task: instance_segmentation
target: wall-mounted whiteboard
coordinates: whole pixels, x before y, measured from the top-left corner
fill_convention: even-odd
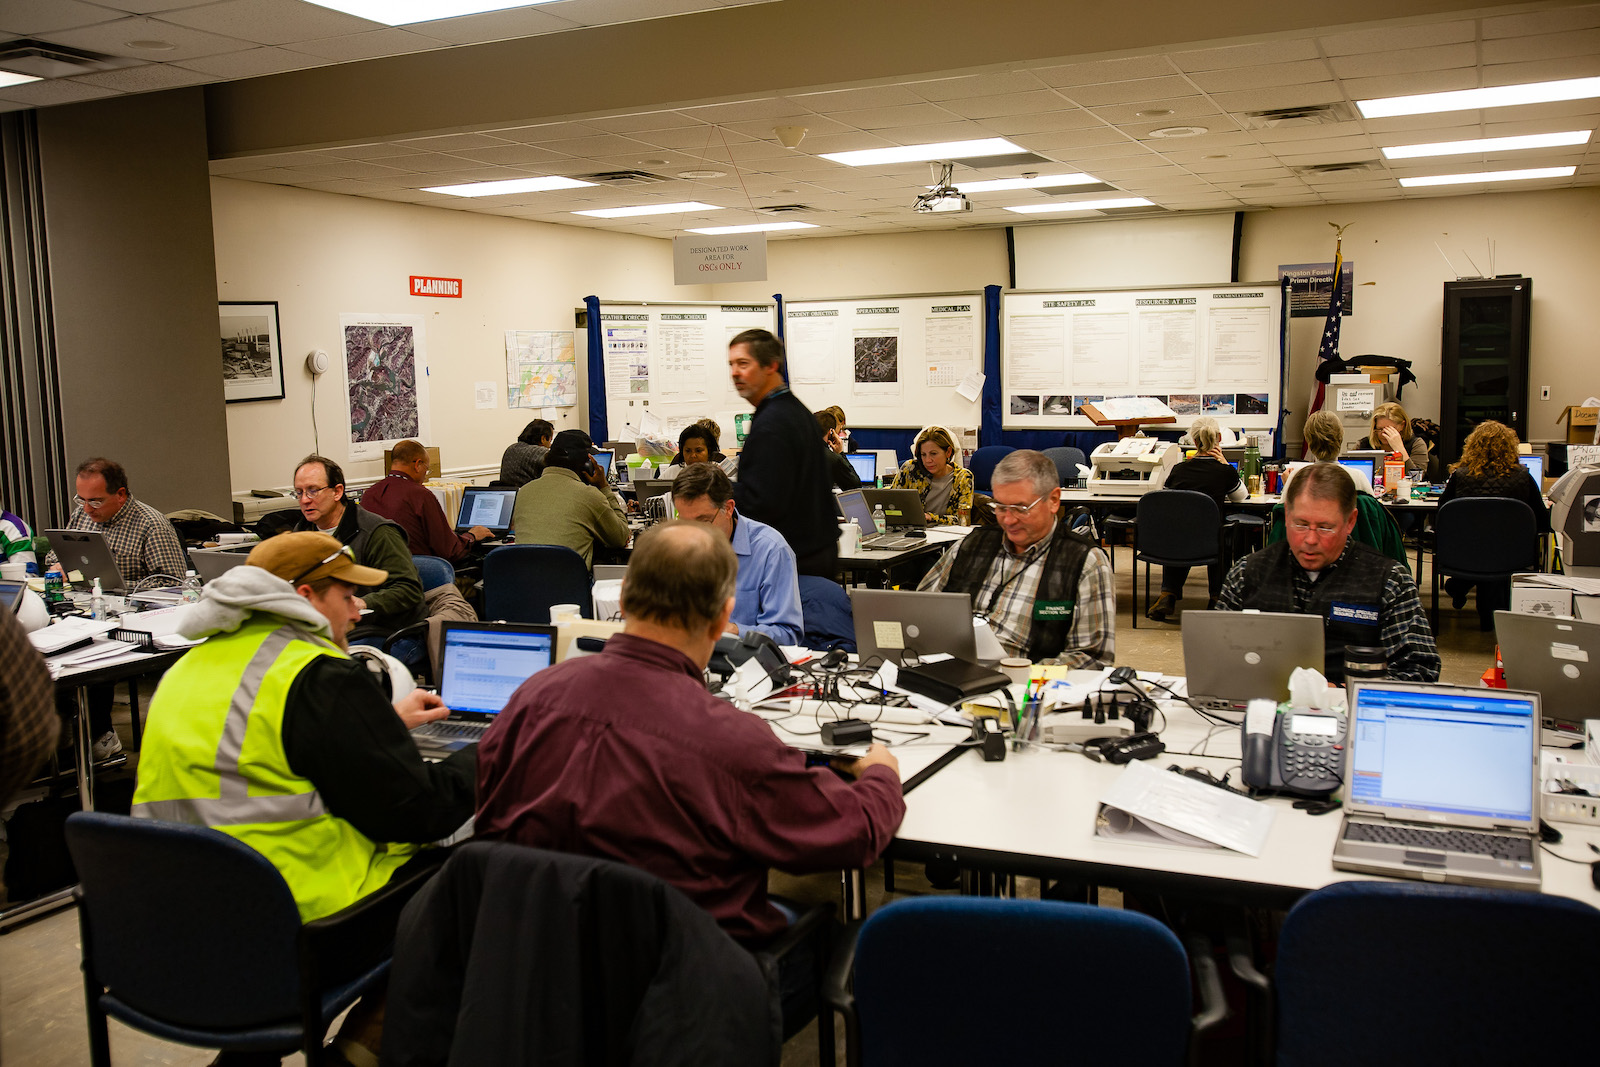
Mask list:
[[[605,382],[590,382],[590,390],[605,389],[609,436],[615,440],[633,440],[648,412],[660,420],[665,435],[675,439],[682,427],[708,415],[721,425],[725,447],[734,444],[733,415],[753,410],[733,389],[727,366],[727,348],[730,338],[750,328],[776,329],[776,303],[612,302],[601,300],[598,321],[589,327],[599,332],[604,353]]]
[[[1006,429],[1090,429],[1094,424],[1076,413],[1080,405],[1109,397],[1134,395],[1158,397],[1178,414],[1180,427],[1203,413],[1234,429],[1275,429],[1279,419],[1283,370],[1287,363],[1288,326],[1280,286],[1276,282],[1253,285],[1221,285],[1132,290],[1089,290],[1074,292],[1011,291],[1001,295],[1002,422]]]
[[[934,422],[950,427],[977,428],[980,404],[957,393],[964,377],[982,370],[984,315],[982,292],[950,294],[927,294],[850,299],[785,301],[785,338],[792,389],[813,411],[836,404],[844,409],[851,425],[891,428],[918,428]]]

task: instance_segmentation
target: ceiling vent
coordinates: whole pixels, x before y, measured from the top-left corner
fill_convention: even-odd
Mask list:
[[[580,180],[602,185],[621,186],[632,186],[662,183],[669,180],[664,176],[637,170],[619,170],[621,171],[602,172],[575,176]]]
[[[111,56],[25,38],[0,43],[0,70],[29,75],[39,78],[56,78],[117,69],[139,65],[140,60]]]
[[[1344,102],[1272,109],[1239,114],[1235,117],[1248,129],[1270,129],[1329,125],[1355,120],[1356,116],[1350,105]]]
[[[809,205],[799,204],[779,204],[781,205],[759,206],[755,209],[762,214],[773,215],[779,215],[815,212],[815,208]]]
[[[1290,168],[1302,176],[1336,176],[1348,174],[1360,174],[1384,171],[1382,161],[1376,159],[1342,162],[1295,167]]]

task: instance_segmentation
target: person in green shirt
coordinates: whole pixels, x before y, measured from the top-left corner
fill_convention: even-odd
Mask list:
[[[518,489],[512,521],[517,543],[557,545],[574,549],[592,569],[595,544],[618,548],[626,546],[631,535],[620,499],[607,483],[605,473],[592,458],[594,447],[588,435],[581,430],[565,430],[554,437],[541,476]]]

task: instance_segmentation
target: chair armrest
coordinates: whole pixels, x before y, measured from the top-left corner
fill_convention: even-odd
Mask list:
[[[381,649],[384,653],[389,654],[394,643],[402,639],[410,638],[426,640],[428,625],[427,620],[425,619],[396,630],[385,637]]]
[[[1191,965],[1201,1000],[1201,1010],[1191,1019],[1192,1033],[1199,1034],[1215,1026],[1227,1018],[1229,1012],[1220,977],[1209,939],[1198,934],[1190,934],[1185,940]]]
[[[826,929],[832,922],[836,907],[831,902],[809,908],[778,937],[768,945],[761,949],[762,953],[779,960],[798,946]]]

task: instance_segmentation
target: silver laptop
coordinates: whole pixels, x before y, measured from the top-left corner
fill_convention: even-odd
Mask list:
[[[892,551],[921,546],[925,539],[908,537],[878,529],[873,514],[872,507],[866,501],[863,489],[841,492],[835,499],[838,507],[846,521],[854,521],[862,531],[861,548],[865,550]]]
[[[1231,611],[1184,611],[1181,621],[1183,653],[1189,698],[1201,706],[1221,709],[1242,708],[1253,698],[1268,698],[1281,701],[1287,698],[1289,677],[1296,667],[1306,666],[1324,670],[1324,634],[1322,617],[1316,615]]]
[[[98,531],[64,530],[45,530],[44,535],[65,572],[79,571],[87,582],[99,577],[103,592],[120,594],[125,592],[126,586],[105,536]]]
[[[469,486],[464,489],[455,527],[456,533],[463,533],[476,526],[481,526],[490,530],[496,540],[503,537],[511,531],[517,491],[513,489],[490,487]]]
[[[451,713],[447,718],[410,731],[420,749],[449,752],[478,742],[524,680],[553,663],[556,639],[555,626],[534,624],[446,622],[441,627],[439,696]]]
[[[237,566],[244,564],[253,545],[242,550],[234,548],[193,548],[188,550],[188,556],[191,565],[203,584],[208,584],[223,574]]]
[[[1552,720],[1581,725],[1586,719],[1600,717],[1600,623],[1504,611],[1495,611],[1496,635],[1508,687],[1540,693],[1542,713]]]
[[[971,597],[967,594],[865,589],[859,587],[851,590],[852,608],[859,661],[864,664],[875,657],[900,664],[910,654],[921,656],[936,653],[946,653],[962,659],[976,661],[976,644]]]
[[[1534,692],[1397,682],[1357,682],[1350,685],[1350,722],[1344,803],[1346,813],[1332,861],[1336,869],[1440,882],[1538,891],[1540,885],[1538,766],[1540,757],[1540,697]]]
[[[883,507],[887,526],[892,530],[922,529],[927,523],[921,497],[914,489],[862,489],[868,508]]]

